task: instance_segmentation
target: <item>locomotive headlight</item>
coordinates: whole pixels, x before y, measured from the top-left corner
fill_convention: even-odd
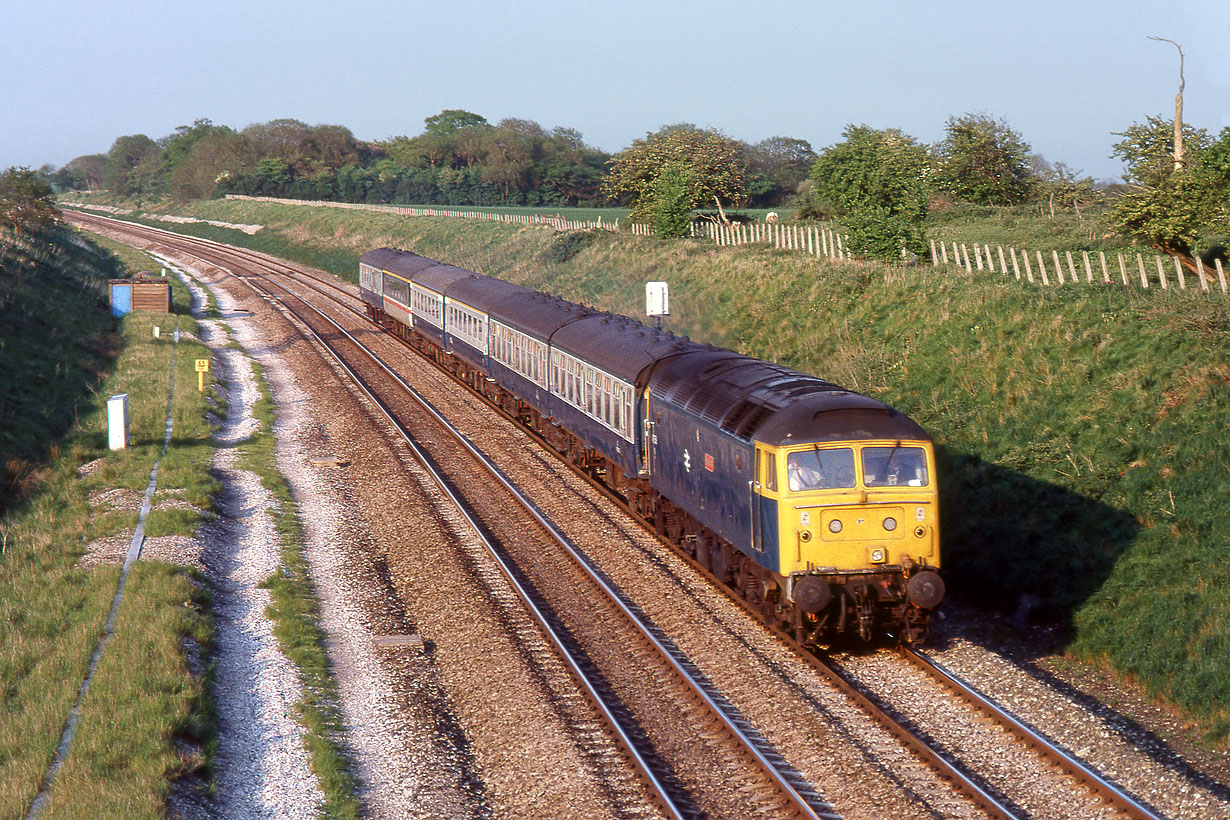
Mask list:
[[[877,548],[871,551],[871,562],[876,563],[883,563],[886,558],[886,551],[882,548]]]
[[[837,519],[832,519],[829,524],[828,527],[830,531],[835,534],[841,532],[843,526],[841,521]]]
[[[890,517],[886,517],[883,522],[883,526],[885,530],[890,532],[895,530],[897,526],[897,522],[894,518]]]

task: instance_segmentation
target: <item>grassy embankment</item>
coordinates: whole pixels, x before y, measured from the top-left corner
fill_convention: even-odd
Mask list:
[[[188,292],[173,278],[174,317],[142,312],[115,322],[105,307],[106,279],[158,267],[149,257],[117,243],[94,239],[115,255],[78,248],[60,238],[40,262],[23,258],[19,248],[4,248],[6,299],[0,310],[0,372],[14,388],[4,398],[24,400],[0,418],[0,436],[14,481],[4,497],[12,507],[0,524],[5,547],[0,562],[0,682],[4,687],[0,744],[0,818],[23,818],[47,769],[104,622],[118,578],[118,566],[82,570],[75,565],[87,542],[132,530],[137,515],[92,505],[89,499],[116,486],[143,493],[164,436],[173,327],[195,334]],[[58,775],[42,818],[164,817],[168,788],[177,776],[207,771],[213,730],[206,679],[188,674],[187,645],[207,663],[211,636],[207,588],[194,570],[144,561],[133,566],[117,626],[95,673],[69,756]],[[274,514],[284,550],[283,567],[270,581],[275,630],[307,687],[298,714],[309,730],[306,742],[326,796],[325,817],[358,817],[355,781],[339,745],[343,731],[319,627],[318,612],[300,551],[300,530],[292,499],[273,455],[273,407],[262,382],[262,398],[255,410],[261,429],[241,445],[244,467],[257,473],[281,503]],[[155,507],[166,497],[194,506],[154,509],[147,520],[146,537],[195,534],[217,488],[207,469],[213,450],[205,396],[195,391],[194,359],[210,357],[203,345],[184,337],[176,355],[172,445],[160,465]],[[133,443],[115,454],[107,449],[105,399],[116,392],[129,393]],[[101,459],[86,476],[77,469]],[[161,325],[161,339],[152,339],[152,325]]]
[[[1230,347],[1227,302],[1199,294],[1082,284],[1045,288],[995,275],[862,264],[819,265],[794,253],[749,247],[727,248],[605,234],[554,235],[549,229],[210,200],[168,211],[268,227],[251,238],[232,230],[194,226],[189,231],[295,258],[353,277],[359,253],[372,247],[394,245],[605,308],[639,316],[645,280],[666,279],[672,290],[670,329],[816,373],[876,396],[911,414],[932,432],[940,446],[946,575],[954,596],[1013,611],[1023,599],[1040,601],[1039,615],[1065,623],[1069,651],[1094,662],[1106,662],[1156,695],[1179,705],[1217,739],[1230,738],[1230,570],[1219,555],[1230,536]],[[1018,246],[1045,247],[1036,227],[1017,227]]]
[[[0,529],[0,818],[23,818],[49,766],[107,616],[120,571],[115,563],[84,570],[76,564],[90,541],[133,531],[138,513],[90,503],[90,498],[117,487],[143,493],[164,438],[174,321],[190,333],[196,325],[186,314],[186,294],[175,287],[176,316],[142,313],[117,323],[106,308],[106,278],[123,274],[120,263],[97,249],[78,246],[64,233],[17,245],[0,239],[4,262],[0,272],[0,377],[5,405],[0,417],[0,435],[10,475],[20,480],[7,486]],[[114,632],[94,677],[71,750],[52,790],[42,818],[162,817],[171,778],[199,769],[206,758],[209,714],[205,681],[188,672],[184,641],[208,646],[210,627],[198,578],[180,566],[140,562],[132,571]],[[209,356],[201,344],[182,340],[175,363],[174,444],[160,465],[158,499],[170,497],[195,505],[197,512],[171,508],[150,513],[148,535],[192,534],[215,486],[201,468],[212,450],[205,398],[194,389],[193,358]],[[108,451],[105,398],[121,391],[130,394],[131,447],[117,452]],[[151,338],[155,322],[165,331],[159,340]],[[85,475],[78,468],[97,461]]]

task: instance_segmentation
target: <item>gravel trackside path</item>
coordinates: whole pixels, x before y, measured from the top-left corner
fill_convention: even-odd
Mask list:
[[[265,611],[270,602],[270,591],[258,587],[280,564],[279,538],[268,512],[275,503],[254,473],[238,468],[238,446],[258,428],[251,409],[260,396],[250,360],[243,352],[227,346],[228,332],[222,322],[211,320],[201,322],[202,337],[217,359],[217,370],[226,391],[229,410],[216,437],[219,443],[212,467],[224,488],[218,499],[219,517],[203,528],[203,560],[214,590],[215,632],[215,702],[219,724],[213,809],[216,816],[241,820],[261,818],[315,818],[324,799],[303,744],[303,728],[295,719],[294,705],[303,696],[297,671],[281,652]],[[199,288],[194,286],[194,311],[204,300]]]
[[[355,509],[355,491],[334,463],[318,400],[309,394],[288,350],[303,345],[293,330],[222,272],[194,259],[167,259],[192,277],[195,292],[207,286],[226,322],[204,321],[206,340],[218,357],[230,405],[215,469],[226,488],[219,500],[220,515],[206,536],[206,565],[215,584],[219,748],[212,818],[308,818],[318,816],[324,799],[309,766],[293,705],[302,695],[297,672],[282,655],[264,613],[269,593],[255,587],[279,565],[276,534],[265,511],[274,503],[254,476],[233,466],[238,454],[228,444],[241,443],[255,428],[250,406],[258,397],[251,361],[258,361],[277,408],[277,456],[280,471],[292,489],[305,538],[303,546],[320,606],[332,670],[338,683],[348,751],[360,782],[365,818],[479,818],[489,816],[472,753],[436,674],[432,656],[414,641],[414,627],[388,583],[388,569],[367,550],[375,541]],[[223,348],[232,339],[244,349]],[[388,636],[405,636],[408,641],[389,641]]]

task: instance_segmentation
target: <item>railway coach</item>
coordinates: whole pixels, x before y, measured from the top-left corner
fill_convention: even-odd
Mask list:
[[[925,638],[930,615],[943,598],[934,456],[931,439],[915,422],[883,403],[815,377],[646,326],[630,318],[596,310],[403,251],[379,248],[361,257],[360,291],[369,315],[530,428],[580,470],[607,487],[662,536],[734,590],[769,622],[793,632],[801,643],[820,646],[854,634],[865,640],[886,634],[911,643]]]

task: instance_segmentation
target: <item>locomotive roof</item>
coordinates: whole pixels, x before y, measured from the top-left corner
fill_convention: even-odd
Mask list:
[[[686,338],[676,336],[672,333],[648,327],[630,318],[617,314],[595,312],[560,328],[552,339],[552,345],[589,362],[616,377],[641,387],[648,376],[646,369],[657,362],[686,351],[706,348]]]
[[[393,260],[397,258],[405,252],[390,248],[380,248],[368,251],[361,256],[361,263],[379,268],[386,268]]]
[[[658,398],[680,407],[740,438],[760,441],[776,446],[853,439],[896,439],[929,440],[928,435],[913,420],[875,399],[844,389],[827,381],[778,365],[719,348],[694,350],[662,363],[654,371],[649,385]]]

